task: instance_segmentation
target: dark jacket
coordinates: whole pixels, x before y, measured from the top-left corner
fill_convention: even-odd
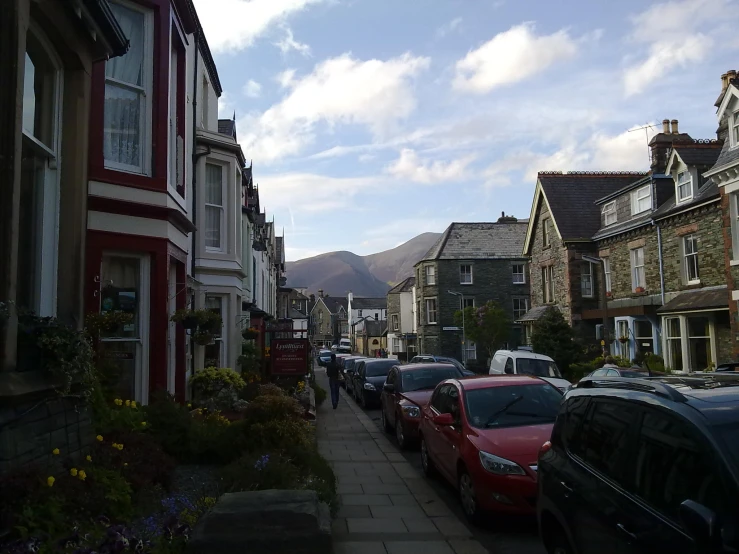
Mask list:
[[[326,372],[329,379],[338,379],[339,375],[339,371],[340,371],[338,362],[334,360],[327,363]]]

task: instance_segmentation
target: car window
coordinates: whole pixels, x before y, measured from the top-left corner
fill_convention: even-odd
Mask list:
[[[514,366],[512,358],[508,357],[505,363],[504,372],[509,374],[513,374],[514,372]]]
[[[581,439],[581,452],[580,456],[586,464],[595,469],[618,484],[624,485],[629,464],[628,459],[631,433],[636,422],[637,411],[623,403],[601,399],[593,399],[585,423]]]
[[[386,376],[388,373],[397,362],[394,360],[386,360],[380,361],[378,360],[371,363],[365,364],[366,368],[366,375],[369,377],[375,377]]]
[[[560,378],[562,377],[555,363],[551,361],[531,358],[519,358],[516,362],[517,374],[524,374],[533,375],[541,377],[551,377]]]
[[[365,365],[362,361],[356,369],[356,373],[361,377],[364,377],[364,371]]]
[[[402,373],[402,388],[404,392],[423,390],[433,390],[441,382],[448,379],[461,377],[461,372],[453,366],[447,366],[424,368],[411,370],[407,370]]]
[[[606,376],[616,376],[616,377],[620,376],[619,372],[617,370],[613,369],[610,369],[606,372]],[[622,376],[626,376],[628,375],[624,375]]]
[[[487,429],[530,425],[554,422],[563,396],[558,390],[547,383],[539,382],[528,385],[504,386],[495,386],[479,389],[467,390],[464,395],[465,409],[469,423],[476,428]]]
[[[565,428],[563,438],[567,450],[580,458],[584,458],[584,445],[582,440],[585,417],[589,403],[589,397],[585,396],[577,396],[569,398],[566,405]]]
[[[459,391],[457,387],[450,384],[448,397],[449,401],[448,408],[454,419],[455,423],[460,423],[461,419],[460,404]]]
[[[607,372],[607,370],[605,369],[601,369],[594,371],[591,375],[591,377],[598,377],[605,376]]]
[[[724,501],[720,476],[712,468],[712,448],[697,437],[697,433],[692,424],[672,416],[653,410],[647,410],[644,415],[638,439],[638,449],[635,461],[634,493],[654,508],[674,521],[679,522],[678,512],[680,504],[687,499],[692,500],[718,513],[724,512],[727,506]]]
[[[388,384],[394,385],[395,383],[397,374],[397,370],[394,369],[389,372],[386,381],[387,385]]]
[[[441,414],[445,413],[449,413],[449,400],[448,396],[450,385],[444,385],[437,390],[432,398],[431,402],[431,406],[435,409]]]

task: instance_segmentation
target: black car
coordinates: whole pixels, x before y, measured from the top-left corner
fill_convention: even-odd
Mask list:
[[[592,372],[585,377],[614,377],[637,378],[647,378],[655,376],[663,376],[666,374],[659,372],[649,371],[644,369],[638,368],[605,367],[603,367]]]
[[[462,374],[464,376],[472,376],[476,375],[473,371],[467,370],[463,364],[454,358],[442,356],[428,355],[417,355],[410,360],[409,364],[424,363],[446,363],[454,365]]]
[[[331,358],[332,351],[323,349],[318,352],[317,361],[319,366],[326,367]]]
[[[379,404],[383,387],[390,369],[398,365],[398,361],[393,359],[376,359],[368,358],[357,362],[354,378],[352,385],[355,400],[361,405],[368,407]]]
[[[586,378],[570,390],[563,401],[549,441],[543,445],[539,455],[537,512],[541,539],[550,554],[650,553],[669,552],[712,554],[739,552],[739,433],[739,378],[731,374],[642,379],[611,377]]]
[[[342,369],[344,376],[344,380],[343,385],[348,393],[352,394],[353,390],[353,380],[357,363],[359,360],[366,359],[362,356],[351,356],[344,359]]]

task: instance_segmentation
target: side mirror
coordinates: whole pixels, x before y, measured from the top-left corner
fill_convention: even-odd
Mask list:
[[[679,506],[679,516],[686,529],[700,547],[708,547],[710,552],[711,547],[716,546],[715,543],[720,540],[718,517],[715,512],[696,502],[691,500],[686,500]]]
[[[450,426],[454,425],[454,419],[451,413],[447,413],[437,415],[432,419],[433,423],[439,426]]]
[[[389,393],[393,393],[395,390],[395,388],[393,384],[391,384],[385,383],[383,387],[384,391],[388,392]]]

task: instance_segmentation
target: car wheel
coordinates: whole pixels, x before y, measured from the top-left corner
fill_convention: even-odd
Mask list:
[[[424,473],[427,477],[432,478],[436,476],[436,469],[430,457],[427,446],[426,442],[421,435],[421,442],[420,446],[421,456],[421,460],[422,468]]]
[[[386,416],[384,405],[381,408],[381,421],[383,430],[387,433],[391,433],[393,430],[391,426],[390,426]]]
[[[561,528],[552,529],[550,536],[545,536],[544,540],[548,554],[573,554],[574,552],[564,532]]]
[[[479,524],[481,519],[481,514],[474,487],[471,477],[467,471],[463,469],[460,473],[458,481],[458,487],[461,504],[466,517],[472,524]]]
[[[401,418],[396,417],[395,428],[395,433],[399,448],[402,450],[408,449],[408,440],[406,436],[405,432]]]

